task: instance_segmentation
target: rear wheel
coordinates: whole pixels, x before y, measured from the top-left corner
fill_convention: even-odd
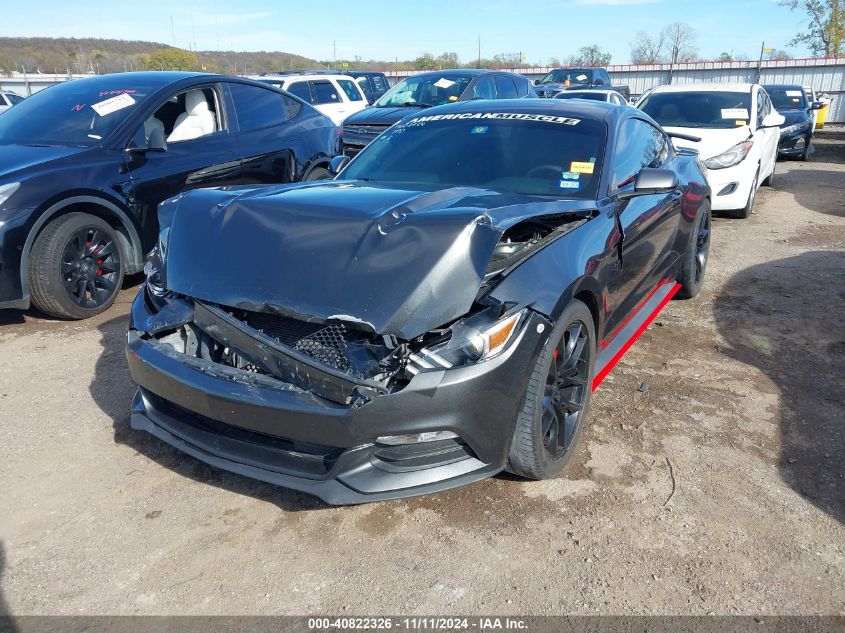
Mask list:
[[[682,285],[676,296],[680,298],[692,298],[698,294],[702,286],[708,261],[711,235],[711,213],[709,200],[704,199],[693,224],[684,258],[681,274],[677,281]]]
[[[112,305],[120,289],[124,274],[120,249],[115,230],[101,218],[83,213],[71,213],[50,222],[36,238],[29,258],[28,267],[31,298],[36,307],[49,315],[71,319],[84,319],[103,312]]]
[[[531,479],[544,479],[554,476],[564,468],[575,452],[578,440],[584,428],[590,400],[595,360],[595,330],[592,316],[588,308],[580,301],[574,299],[564,311],[548,339],[533,369],[517,420],[508,460],[508,471]]]
[[[743,208],[726,212],[726,216],[737,219],[747,219],[751,215],[757,191],[759,175],[759,167],[753,180],[747,203]]]

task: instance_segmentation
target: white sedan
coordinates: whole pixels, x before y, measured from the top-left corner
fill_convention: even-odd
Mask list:
[[[697,149],[706,169],[713,196],[711,204],[714,211],[723,211],[731,217],[746,218],[750,215],[759,184],[771,185],[774,176],[780,132],[779,126],[784,123],[784,117],[775,110],[767,93],[759,84],[684,84],[655,87],[639,100],[637,107],[649,115],[669,133],[676,132],[701,138],[698,143],[680,139],[673,139],[676,144]]]
[[[607,89],[576,89],[574,90],[565,90],[555,95],[554,99],[583,99],[601,101],[617,105],[628,105],[625,99],[618,91]]]
[[[339,127],[347,117],[354,113],[367,107],[368,103],[360,86],[351,76],[322,73],[317,74],[299,73],[288,75],[266,75],[252,78],[282,89],[304,100],[333,121]]]

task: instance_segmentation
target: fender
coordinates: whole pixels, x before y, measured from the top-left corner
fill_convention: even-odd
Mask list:
[[[118,206],[107,199],[92,195],[79,195],[62,199],[47,208],[37,219],[28,234],[22,250],[20,268],[22,295],[20,302],[21,306],[29,307],[30,303],[27,262],[34,242],[41,229],[62,210],[74,204],[93,204],[101,206],[111,212],[119,219],[129,238],[132,252],[123,254],[127,257],[127,271],[131,273],[137,272],[142,268],[141,243],[137,230],[127,214]]]

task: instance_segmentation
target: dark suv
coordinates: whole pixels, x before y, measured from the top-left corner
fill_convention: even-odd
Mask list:
[[[520,75],[506,72],[475,69],[462,69],[425,72],[413,75],[399,82],[370,107],[349,116],[343,123],[343,153],[348,156],[354,156],[384,130],[408,115],[426,108],[451,103],[475,100],[512,99],[537,96],[528,79]]]
[[[108,75],[58,84],[28,98],[0,116],[0,308],[28,308],[31,303],[50,315],[66,318],[86,318],[104,311],[114,301],[125,274],[142,270],[146,253],[155,245],[158,233],[157,204],[188,189],[237,184],[280,183],[325,178],[330,158],[339,152],[338,128],[312,107],[277,89],[245,79],[198,73],[149,72]]]
[[[368,103],[372,104],[386,93],[389,88],[389,83],[384,73],[372,71],[347,71],[345,74],[354,78],[361,88],[367,99]]]
[[[799,85],[765,84],[764,88],[771,99],[773,106],[786,119],[781,127],[778,149],[779,155],[797,158],[807,161],[811,152],[814,128],[812,111],[823,107],[822,103],[813,101],[807,96],[803,87]]]

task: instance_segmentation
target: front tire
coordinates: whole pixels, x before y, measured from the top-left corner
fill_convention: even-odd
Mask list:
[[[84,319],[102,313],[113,304],[122,285],[124,270],[119,244],[115,230],[101,218],[83,213],[70,213],[49,223],[36,238],[28,262],[29,282],[32,301],[37,308],[48,315],[68,319]]]
[[[573,299],[562,314],[544,346],[532,370],[522,407],[517,417],[507,468],[511,473],[532,479],[545,479],[557,475],[572,458],[585,425],[591,395],[596,353],[595,328],[592,315],[584,303]]]
[[[312,169],[304,180],[304,182],[311,182],[330,179],[331,175],[327,169],[321,167],[317,167]]]
[[[682,285],[676,295],[680,299],[694,298],[702,287],[709,255],[711,235],[711,213],[709,200],[705,199],[702,203],[692,227],[686,250],[684,255],[681,273],[677,281]]]
[[[759,166],[754,178],[746,205],[743,208],[726,212],[726,215],[731,218],[738,219],[747,219],[751,215],[758,187],[759,173]]]

